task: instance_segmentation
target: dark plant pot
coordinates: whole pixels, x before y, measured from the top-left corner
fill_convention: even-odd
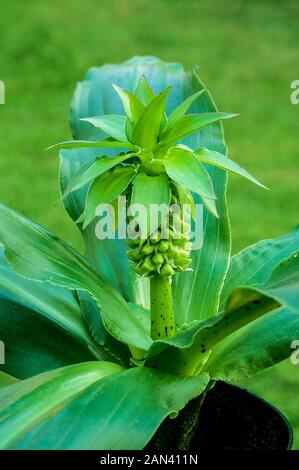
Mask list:
[[[176,419],[167,419],[161,426],[147,447],[147,450],[155,451],[160,450],[188,450],[195,451],[224,450],[282,450],[291,449],[293,440],[292,430],[286,418],[274,407],[262,399],[242,388],[223,382],[218,382],[208,391],[203,399],[199,397],[191,401],[179,415]]]

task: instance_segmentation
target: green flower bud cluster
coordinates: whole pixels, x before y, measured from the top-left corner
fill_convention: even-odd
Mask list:
[[[192,243],[189,242],[189,238],[185,234],[177,236],[175,232],[171,229],[162,230],[158,230],[144,241],[138,238],[128,240],[128,245],[133,249],[128,252],[128,257],[134,265],[133,269],[140,275],[149,277],[158,274],[166,278],[171,278],[177,272],[187,270],[191,262],[190,253]]]

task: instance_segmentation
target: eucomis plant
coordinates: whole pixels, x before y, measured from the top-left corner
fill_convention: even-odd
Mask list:
[[[190,400],[203,394],[218,380],[237,382],[287,358],[291,354],[290,345],[299,335],[299,230],[272,240],[264,240],[230,257],[231,241],[226,199],[227,172],[235,173],[261,186],[257,180],[227,156],[221,121],[235,115],[218,112],[208,91],[203,87],[196,70],[187,74],[178,64],[166,64],[152,57],[137,57],[123,64],[91,69],[85,81],[78,85],[72,105],[71,124],[74,140],[52,146],[61,149],[60,181],[65,208],[81,230],[85,244],[84,256],[46,230],[4,206],[0,206],[0,239],[3,245],[0,269],[0,338],[6,345],[6,361],[0,376],[0,446],[4,449],[143,449],[168,415],[174,419]],[[117,206],[120,196],[125,196],[127,207],[137,204],[146,209],[134,237],[124,240],[118,236],[119,220],[115,224],[115,237],[100,238],[96,236],[97,208],[99,204]],[[197,202],[204,205],[202,248],[192,249],[191,226],[199,222],[195,209]],[[154,227],[150,222],[150,209],[153,205],[165,208]],[[190,205],[193,220],[182,211],[178,217],[172,209],[173,204],[179,207]],[[130,226],[131,216],[126,215],[125,225]],[[167,214],[169,224],[163,225]]]

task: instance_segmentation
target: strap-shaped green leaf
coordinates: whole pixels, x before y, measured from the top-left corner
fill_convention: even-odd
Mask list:
[[[170,149],[166,158],[163,162],[168,175],[172,179],[186,188],[206,198],[216,199],[211,180],[208,174],[202,165],[192,153],[182,148],[174,147]]]
[[[205,148],[201,148],[194,152],[200,161],[213,165],[228,171],[239,175],[252,182],[265,189],[268,189],[254,177],[244,169],[236,163],[224,155],[223,155],[218,152],[212,151]]]
[[[95,162],[90,165],[82,167],[75,175],[71,180],[63,196],[64,198],[71,192],[80,188],[91,181],[107,171],[113,168],[121,163],[135,155],[136,154],[127,154],[112,158],[104,156],[98,158]]]
[[[298,312],[283,307],[266,315],[232,334],[214,348],[210,357],[205,366],[205,370],[209,371],[211,377],[217,380],[232,381],[239,381],[251,376],[290,357],[293,351],[291,347],[292,342],[298,339],[299,335],[299,317]]]
[[[112,85],[118,94],[121,100],[124,110],[130,121],[135,125],[144,111],[145,107],[138,97],[133,94],[129,91],[122,88],[116,85]]]
[[[95,351],[96,357],[101,358],[100,352],[89,333],[85,324],[82,318],[80,307],[73,293],[67,289],[45,283],[37,282],[30,280],[16,274],[7,263],[5,259],[3,247],[0,246],[0,278],[1,290],[14,302],[36,312],[36,317],[41,316],[61,329],[67,334],[75,338],[85,345],[85,347]]]
[[[157,371],[146,368],[135,368],[125,371],[114,364],[102,362],[92,362],[65,368],[44,374],[0,390],[1,409],[0,414],[0,445],[2,449],[20,449],[111,450],[141,450],[149,441],[163,420],[170,414],[175,414],[185,406],[188,401],[203,393],[208,383],[209,379],[207,374],[194,377],[176,377]]]
[[[82,315],[85,320],[93,338],[104,352],[103,359],[104,360],[120,363],[127,368],[130,363],[130,357],[131,355],[128,346],[115,339],[106,329],[103,322],[100,309],[98,304],[90,294],[84,291],[78,291],[77,293],[80,304]]]
[[[166,126],[162,133],[162,141],[163,139],[163,135],[170,131],[171,127],[172,129],[184,115],[192,105],[193,104],[195,100],[199,98],[201,94],[205,92],[205,89],[201,90],[199,90],[199,91],[186,98],[180,105],[176,107],[168,117]]]
[[[128,305],[123,298],[102,276],[98,275],[74,249],[41,227],[2,205],[0,205],[0,239],[4,245],[6,258],[16,272],[30,279],[45,281],[75,290],[85,290],[92,294],[99,303],[104,324],[108,331],[116,338],[127,344],[146,349],[151,345],[151,339],[144,334],[144,330],[136,323],[135,318]]]
[[[96,357],[101,360],[101,355],[93,354],[88,350],[87,344],[85,345],[72,336],[66,333],[53,322],[50,322],[37,312],[14,301],[7,295],[3,291],[0,294],[0,337],[5,346],[5,364],[0,366],[2,371],[20,379],[24,379],[55,368],[66,366],[70,364],[93,360]]]
[[[154,98],[146,108],[140,118],[136,125],[132,135],[132,142],[137,145],[143,148],[146,148],[150,150],[154,148],[158,141],[158,137],[161,124],[164,115],[166,104],[166,99],[171,89],[169,86],[167,89]]]
[[[106,362],[87,362],[89,363],[78,364],[44,373],[0,390],[1,400],[0,425],[0,445],[1,449],[17,447],[19,442],[27,435],[30,435],[30,431],[57,413],[90,386],[103,378],[112,374],[116,374],[122,371],[122,367],[112,363]],[[82,422],[79,427],[81,428]]]
[[[167,174],[161,174],[157,176],[149,176],[144,173],[140,173],[134,178],[131,202],[132,205],[136,204],[141,205],[145,212],[145,220],[143,220],[144,227],[146,227],[145,232],[143,235],[145,239],[151,233],[155,231],[167,214],[171,195]],[[157,216],[156,223],[154,224],[152,208],[153,208],[155,204],[158,210],[157,206],[161,206]]]
[[[121,142],[126,142],[127,140],[126,131],[125,133],[126,118],[125,116],[117,115],[105,115],[101,116],[97,116],[84,118],[80,119],[91,124],[95,127],[101,130],[112,137],[112,138]]]
[[[231,291],[239,285],[248,286],[262,285],[269,279],[274,268],[282,261],[286,259],[291,255],[299,252],[299,225],[295,230],[285,235],[271,239],[263,240],[246,248],[232,257],[230,265],[221,296],[221,308],[223,308]]]
[[[234,290],[228,300],[227,309],[232,310],[242,308],[250,315],[256,307],[272,300],[283,306],[243,329],[235,333],[217,346],[206,365],[204,370],[209,370],[215,378],[226,380],[238,380],[251,375],[284,359],[291,354],[291,342],[298,337],[299,331],[299,255],[292,255],[286,260],[281,262],[274,270],[271,277],[265,284],[254,287],[241,287]]]
[[[138,147],[128,142],[123,142],[117,141],[111,138],[109,138],[99,141],[95,141],[75,140],[62,142],[52,145],[45,150],[56,149],[66,149],[87,148],[127,148],[134,151],[138,150]]]
[[[193,134],[206,127],[216,123],[222,120],[231,118],[237,116],[236,114],[227,113],[221,112],[216,112],[212,113],[208,113],[192,114],[181,117],[177,124],[168,131],[162,136],[162,141],[166,143],[176,142],[188,136]]]
[[[136,173],[136,169],[133,167],[125,167],[121,168],[117,168],[114,172],[102,174],[95,179],[89,188],[86,199],[85,211],[84,212],[77,222],[84,222],[83,226],[84,230],[93,220],[96,214],[96,210],[99,205],[109,204],[116,198],[123,193],[130,183]]]

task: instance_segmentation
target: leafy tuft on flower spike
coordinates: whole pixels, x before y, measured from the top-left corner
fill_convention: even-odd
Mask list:
[[[193,103],[205,90],[200,91],[190,96],[167,116],[166,111],[166,101],[172,87],[167,88],[159,94],[155,95],[144,75],[139,81],[134,93],[117,85],[112,85],[122,102],[125,115],[107,115],[87,117],[81,119],[107,134],[108,138],[96,142],[84,141],[70,141],[57,144],[49,148],[114,147],[126,148],[127,152],[114,157],[101,156],[94,162],[84,167],[74,176],[66,190],[63,197],[89,183],[91,184],[87,193],[85,211],[77,221],[87,227],[94,219],[96,207],[101,203],[110,204],[126,191],[132,203],[144,204],[148,211],[150,204],[170,204],[174,199],[179,206],[184,203],[182,195],[188,193],[192,201],[192,192],[199,196],[209,212],[217,217],[216,197],[211,179],[203,163],[220,167],[224,170],[238,174],[260,186],[265,187],[245,170],[224,155],[205,148],[194,151],[189,147],[180,143],[182,139],[222,120],[232,118],[235,114],[221,112],[186,114]],[[160,245],[148,238],[149,232],[146,237],[129,243],[133,249],[129,254],[137,272],[142,275],[152,275],[156,273],[170,277],[177,271],[187,269],[190,263],[189,250],[183,243],[189,243],[185,233],[183,237],[167,239],[168,246],[164,251],[160,249]],[[174,234],[173,223],[168,232]],[[145,195],[151,192],[150,203]],[[161,227],[157,227],[159,235],[161,238]],[[140,184],[145,186],[140,191]]]

